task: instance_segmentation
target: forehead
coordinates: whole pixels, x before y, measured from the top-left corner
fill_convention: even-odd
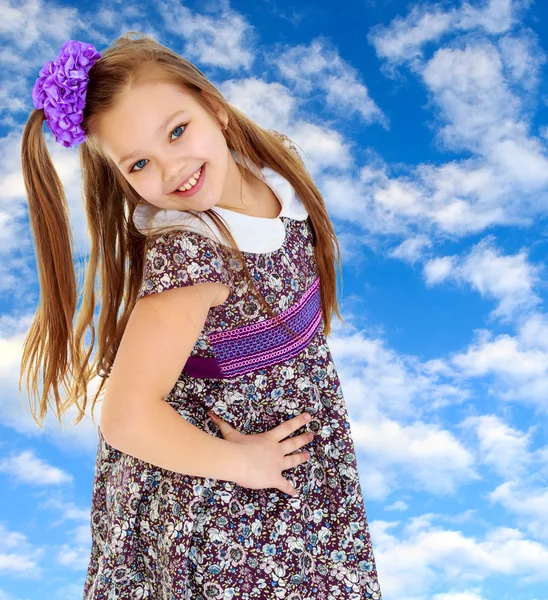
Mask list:
[[[163,124],[167,128],[170,123],[164,123],[169,116],[178,111],[185,111],[179,118],[185,118],[200,109],[198,102],[189,91],[172,83],[146,80],[138,83],[124,91],[115,106],[104,113],[97,121],[94,133],[106,154],[117,164],[124,155],[136,151],[145,151],[148,145],[158,139],[165,131],[159,129]]]

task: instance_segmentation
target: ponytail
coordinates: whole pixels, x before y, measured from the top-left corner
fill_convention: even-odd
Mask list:
[[[34,396],[38,396],[38,378],[39,366],[43,367],[43,388],[38,402],[30,407],[34,419],[40,427],[47,411],[47,401],[51,390],[54,396],[57,416],[60,421],[65,408],[59,392],[59,383],[67,382],[73,353],[73,322],[77,301],[77,290],[72,251],[73,242],[69,221],[69,210],[63,186],[56,172],[47,147],[42,126],[45,118],[42,108],[32,112],[24,128],[21,147],[22,172],[28,200],[29,219],[34,239],[40,290],[39,304],[23,347],[19,385],[20,394],[23,372],[27,371],[26,386]]]

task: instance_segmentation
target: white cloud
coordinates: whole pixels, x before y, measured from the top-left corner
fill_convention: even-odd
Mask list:
[[[481,338],[469,348],[466,354],[458,354],[453,357],[453,362],[466,372],[468,376],[484,375],[490,371],[496,371],[500,374],[506,374],[525,377],[543,375],[546,371],[547,365],[545,359],[545,354],[536,350],[520,351],[518,339],[502,333],[493,339],[487,336],[483,339]]]
[[[548,352],[541,350],[522,347],[518,338],[505,334],[497,335],[485,331],[477,333],[477,338],[468,348],[465,352],[455,354],[451,360],[452,365],[460,370],[462,374],[468,377],[483,377],[488,375],[494,377],[490,393],[503,400],[518,400],[534,405],[544,412],[548,410]]]
[[[0,419],[4,425],[28,436],[40,436],[40,430],[32,418],[26,387],[25,378],[22,382],[22,393],[20,402],[18,387],[21,358],[24,338],[30,325],[32,316],[25,313],[25,316],[16,317],[5,315],[0,316],[0,387],[2,391],[0,398]],[[95,392],[100,381],[97,377],[90,382],[88,398],[89,402],[87,416],[76,426],[71,426],[78,414],[76,409],[72,406],[63,416],[62,421],[64,428],[60,427],[56,416],[49,410],[44,422],[43,431],[47,433],[52,441],[64,450],[71,448],[76,450],[93,451],[97,449],[97,434],[96,427],[91,420],[90,397]],[[101,402],[96,404],[95,419],[97,424],[100,418]]]
[[[6,0],[2,0],[0,4],[0,11],[2,15],[0,22],[0,33],[21,50],[27,50],[33,47],[40,47],[48,58],[44,58],[44,62],[53,59],[55,55],[51,57],[51,47],[47,44],[60,45],[67,39],[71,39],[73,30],[81,28],[84,24],[80,19],[78,9],[73,7],[67,7],[49,2],[43,2],[39,0],[24,0],[16,5]]]
[[[390,505],[385,507],[386,512],[387,511],[405,511],[409,508],[408,504],[400,500],[399,500],[397,501],[396,501]]]
[[[0,574],[23,575],[30,579],[35,579],[40,577],[43,571],[38,562],[44,554],[43,550],[32,545],[24,534],[15,531],[9,530],[0,522]]]
[[[280,131],[289,136],[299,147],[298,149],[305,164],[314,179],[327,167],[332,167],[342,171],[349,168],[353,160],[349,144],[338,131],[299,119],[296,114],[297,102],[291,91],[279,82],[268,83],[256,78],[229,80],[220,85],[221,91],[230,103],[238,108],[264,128]]]
[[[273,129],[286,133],[295,111],[296,103],[294,96],[288,88],[277,82],[268,83],[254,77],[237,80],[227,80],[220,85],[220,89],[228,101],[266,129]]]
[[[64,544],[57,549],[56,554],[56,560],[59,565],[77,571],[85,571],[88,566],[90,558],[90,553],[88,547]]]
[[[536,348],[548,351],[548,318],[547,314],[533,313],[523,320],[519,329],[519,337],[522,347],[527,348]]]
[[[444,12],[436,8],[427,12],[420,11],[415,6],[407,18],[399,16],[394,19],[388,27],[378,25],[372,28],[368,36],[370,42],[375,48],[377,55],[381,58],[396,62],[405,60],[410,61],[422,54],[421,48],[425,44],[438,39],[449,30],[454,15],[449,12]]]
[[[8,474],[13,481],[20,483],[35,485],[57,485],[72,482],[73,478],[71,475],[56,467],[49,465],[34,455],[33,451],[28,450],[6,458],[0,459],[0,472]]]
[[[389,256],[393,258],[398,258],[412,264],[418,261],[423,257],[423,253],[426,248],[432,248],[432,242],[426,235],[415,235],[417,236],[407,238],[389,253]]]
[[[443,371],[432,370],[429,363],[421,363],[416,357],[401,355],[387,347],[381,339],[366,337],[365,332],[346,331],[335,321],[333,334],[329,339],[329,347],[335,357],[336,363],[348,378],[346,387],[355,386],[350,390],[352,398],[348,400],[357,415],[368,416],[371,408],[378,408],[385,415],[401,418],[415,417],[446,405],[460,403],[469,396],[466,389],[456,386],[445,380]],[[367,403],[362,399],[367,397]]]
[[[530,534],[539,539],[548,540],[548,487],[542,488],[524,485],[514,481],[507,481],[499,486],[489,494],[490,501],[501,504],[508,512],[518,515],[518,521]]]
[[[498,34],[507,31],[515,25],[520,14],[529,4],[529,0],[486,0],[478,7],[470,5],[468,2],[463,2],[460,11],[458,28],[465,30],[476,28],[483,28],[488,34]]]
[[[455,592],[451,592],[440,594],[436,594],[433,598],[433,600],[485,600],[483,595],[479,592],[471,591],[459,592],[453,591]]]
[[[538,305],[541,301],[533,290],[539,284],[542,267],[529,264],[527,251],[523,250],[514,255],[502,255],[495,246],[492,236],[482,240],[471,249],[467,256],[460,258],[455,256],[435,258],[427,262],[424,266],[425,281],[429,284],[439,283],[448,279],[461,283],[467,283],[484,296],[496,299],[499,303],[491,316],[505,318],[516,317]]]
[[[389,211],[395,211],[408,216],[416,216],[420,214],[421,210],[420,204],[421,192],[413,183],[400,180],[391,180],[386,187],[380,188],[376,191],[375,200],[380,207]]]
[[[23,0],[19,2],[0,0],[0,13],[2,17],[0,25],[0,34],[5,41],[0,58],[2,77],[0,84],[0,120],[3,125],[13,130],[20,129],[20,119],[16,117],[21,111],[25,119],[32,108],[31,88],[44,63],[54,60],[64,42],[69,39],[79,39],[77,32],[87,28],[88,22],[75,7],[64,6],[60,3],[38,0]],[[90,30],[88,42],[96,38]]]
[[[490,34],[499,34],[507,31],[515,24],[518,11],[528,5],[529,1],[509,0],[487,0],[479,6],[473,6],[467,2],[462,2],[460,6],[445,10],[439,3],[413,7],[407,17],[398,16],[387,26],[379,25],[371,29],[368,39],[374,46],[378,56],[394,63],[413,60],[422,56],[423,47],[428,43],[437,42],[445,35],[452,32],[463,32],[479,28]]]
[[[399,484],[408,486],[434,494],[453,494],[460,485],[479,478],[474,469],[474,457],[452,433],[436,425],[420,422],[415,422],[408,425],[401,424],[393,420],[380,417],[375,420],[352,421],[352,432],[357,451],[364,451],[368,458],[368,462],[372,462],[381,473],[391,469],[396,470],[398,474],[395,479]],[[377,490],[368,491],[367,487],[364,491],[367,496],[378,498]]]
[[[505,68],[509,79],[520,86],[528,92],[534,92],[538,87],[541,69],[541,67],[546,61],[544,53],[536,40],[534,35],[523,35],[509,34],[504,36],[499,40],[498,44]]]
[[[164,25],[167,31],[182,37],[186,41],[182,54],[186,58],[192,62],[219,67],[228,70],[250,69],[253,63],[254,57],[252,50],[254,36],[253,28],[247,20],[239,13],[230,9],[228,3],[221,3],[219,12],[213,16],[207,15],[191,10],[179,2],[172,0],[164,0],[156,4],[160,14],[164,20]]]
[[[454,262],[456,257],[445,256],[447,257],[440,257],[429,260],[424,264],[424,274],[426,283],[430,285],[443,282],[444,281],[451,276]]]
[[[480,27],[484,32],[505,31],[514,23],[517,12],[528,3],[492,2],[477,9],[463,3],[460,8],[447,11],[438,6],[426,9],[415,9],[409,19],[395,19],[392,28],[374,36],[378,53],[385,58],[413,57],[412,74],[421,77],[430,98],[430,105],[438,111],[435,127],[440,150],[463,152],[466,157],[443,164],[420,164],[405,177],[390,177],[386,168],[379,170],[367,164],[362,171],[362,182],[368,187],[356,198],[363,206],[352,220],[371,232],[409,237],[411,233],[432,237],[432,233],[462,236],[497,225],[530,225],[536,214],[544,214],[548,205],[548,155],[544,143],[530,134],[531,115],[523,97],[516,91],[516,84],[534,90],[540,68],[546,60],[532,33],[528,35],[509,34],[495,44],[480,35],[454,40],[451,46],[437,49],[429,60],[422,59],[421,47],[425,41],[436,39],[443,33]],[[520,55],[518,63],[513,51]],[[418,27],[410,27],[411,20]]]
[[[368,191],[350,174],[344,174],[340,175],[323,175],[320,180],[316,183],[322,194],[327,205],[331,218],[335,218],[347,221],[353,223],[366,229],[378,233],[377,227],[383,227],[383,221],[370,213],[370,209],[375,207],[368,206],[367,197]],[[341,194],[342,189],[345,193]]]
[[[367,260],[364,250],[368,241],[363,236],[358,233],[354,233],[343,230],[338,232],[335,226],[335,230],[339,244],[341,253],[341,259],[343,264],[351,264],[355,269],[359,269]],[[354,299],[361,303],[362,302],[358,295],[346,297],[345,302],[348,310],[349,305]]]
[[[484,415],[476,417],[469,417],[461,424],[465,427],[472,427],[478,436],[480,460],[484,463],[490,465],[500,476],[513,479],[525,475],[533,459],[530,449],[532,431],[524,432],[514,428],[503,422],[501,418],[496,415]]]
[[[57,526],[67,521],[81,521],[84,529],[78,529],[78,541],[82,543],[86,543],[90,542],[89,531],[89,523],[90,513],[89,508],[79,508],[72,502],[68,502],[62,501],[49,495],[44,502],[39,505],[40,509],[51,509],[59,513],[59,518],[52,523],[52,526]]]
[[[483,536],[467,536],[461,532],[442,528],[434,524],[435,515],[428,515],[407,521],[400,529],[400,522],[373,521],[370,526],[382,590],[385,596],[394,598],[431,597],[430,591],[433,587],[451,589],[456,586],[468,588],[493,576],[499,582],[506,582],[510,585],[514,582],[548,581],[548,547],[540,543],[526,539],[520,531],[508,528],[491,529]],[[393,529],[398,529],[398,533],[391,533]]]
[[[28,288],[36,283],[36,272],[28,264],[30,254],[34,252],[27,216],[28,212],[28,202],[20,163],[21,147],[21,137],[12,132],[6,137],[0,139],[0,156],[2,167],[1,177],[4,183],[0,188],[0,253],[8,257],[5,269],[10,272],[10,267],[20,273],[22,268],[25,274],[14,288],[24,296],[28,296]],[[47,146],[55,169],[62,183],[67,199],[75,252],[84,255],[89,252],[87,229],[87,222],[81,195],[81,172],[76,148],[65,148],[55,142],[52,133],[45,127],[44,132]],[[34,297],[24,303],[34,307]],[[21,250],[27,254],[21,259],[18,255]],[[0,282],[0,289],[4,286]]]
[[[354,159],[351,152],[350,142],[337,131],[324,126],[300,120],[294,120],[288,127],[286,132],[301,147],[305,154],[301,156],[317,184],[316,175],[321,175],[322,171],[328,167],[342,172],[351,168],[354,163]],[[339,188],[339,198],[342,188],[342,182]]]
[[[464,235],[498,224],[526,224],[546,207],[547,170],[544,145],[529,135],[521,101],[510,82],[534,91],[542,58],[522,36],[509,35],[491,44],[458,40],[453,49],[441,49],[425,67],[423,80],[444,123],[438,142],[472,157],[439,165],[422,163],[407,177],[390,178],[388,166],[372,154],[356,177],[352,144],[335,130],[297,117],[299,93],[312,98],[320,90],[329,108],[345,107],[366,123],[386,124],[386,118],[355,71],[327,46],[318,41],[281,55],[280,64],[297,91],[252,77],[220,84],[228,99],[264,126],[286,132],[302,146],[328,204],[330,214],[358,225],[364,235],[398,235],[405,239],[390,255],[412,263],[423,260],[437,233]],[[548,320],[540,313],[522,321],[517,337],[483,334],[467,349],[453,357],[428,360],[400,354],[375,337],[335,333],[328,341],[335,357],[351,418],[364,496],[381,501],[403,488],[435,495],[465,491],[465,483],[477,480],[476,468],[487,463],[499,476],[521,478],[498,487],[490,498],[515,516],[534,537],[545,535],[545,491],[524,482],[533,464],[539,467],[548,450],[530,451],[530,432],[514,428],[495,415],[473,417],[464,422],[477,433],[478,451],[451,430],[447,417],[435,412],[442,407],[453,408],[469,397],[466,378],[493,377],[492,396],[534,398],[540,407],[547,397]],[[491,576],[542,579],[548,571],[547,546],[526,539],[518,530],[500,529],[473,536],[435,525],[435,521],[472,522],[471,510],[463,515],[423,515],[401,525],[401,534],[390,533],[400,524],[371,523],[384,596],[421,600],[483,600],[475,584]],[[508,256],[486,243],[465,256],[440,257],[424,264],[429,283],[451,280],[466,283],[499,303],[499,316],[529,312],[538,302],[535,290],[540,270],[529,263],[526,251]],[[183,54],[201,63],[228,69],[248,69],[254,64],[247,20],[228,11],[207,19],[173,3],[164,3],[165,16],[186,45]],[[425,44],[455,30],[507,31],[514,24],[516,3],[494,1],[447,11],[440,7],[415,9],[416,21],[403,19],[399,35],[384,41],[394,60],[420,56]],[[25,328],[14,326],[0,337],[0,385],[5,392],[0,407],[3,423],[21,432],[37,431],[35,424],[20,412],[16,392],[17,357]],[[30,237],[17,236],[13,225],[24,216],[22,182],[14,162],[19,148],[9,139],[2,149],[6,185],[3,189],[6,218],[0,215],[1,242],[29,244]],[[71,503],[49,500],[40,507],[59,509],[60,519],[77,523],[70,533],[71,545],[56,546],[58,560],[64,567],[84,569],[88,560],[89,528],[83,523],[88,512]],[[75,154],[52,143],[48,142],[67,189],[79,252],[85,252],[85,223],[79,193]],[[94,455],[97,432],[87,423],[59,434],[54,423],[46,422],[46,431],[63,449],[83,444]],[[51,483],[62,474],[35,458],[27,461],[27,475],[43,464]],[[122,26],[118,12],[102,9],[99,20],[110,27]],[[34,568],[24,549],[12,561],[23,573]],[[343,231],[346,248],[360,253],[353,233]],[[129,6],[122,17],[142,22],[143,12]],[[407,501],[396,500],[384,510],[408,511]],[[0,547],[0,568],[13,558]],[[0,280],[13,286],[7,272],[0,272]],[[15,472],[15,461],[5,462],[6,469]],[[454,69],[454,80],[444,76],[447,68]],[[443,584],[447,592],[433,595]],[[415,62],[416,73],[421,73],[422,64]],[[178,10],[175,20],[169,10]]]
[[[510,92],[502,74],[502,63],[497,49],[490,43],[479,43],[461,48],[440,48],[422,69],[422,76],[425,84],[434,97],[435,103],[441,108],[443,117],[449,123],[440,129],[439,134],[450,147],[456,149],[466,149],[480,153],[484,152],[486,144],[490,145],[493,139],[500,140],[517,134],[515,119],[519,113],[520,105],[519,98]]]
[[[367,86],[361,82],[358,71],[342,59],[336,49],[332,48],[325,39],[316,39],[308,45],[303,44],[290,48],[279,55],[268,58],[275,63],[283,77],[292,82],[298,94],[308,95],[317,94],[319,89],[323,92],[328,106],[338,111],[342,109],[349,110],[358,114],[365,123],[378,122],[387,128],[387,120],[382,111],[370,97]]]
[[[0,154],[2,185],[0,189],[0,256],[8,257],[10,262],[15,262],[19,250],[29,251],[31,247],[26,220],[27,215],[26,194],[21,169],[20,157],[21,153],[21,141],[19,133],[11,132],[5,137],[0,138]],[[17,287],[9,272],[6,262],[2,261],[2,270],[6,276],[0,278],[0,291],[12,294]],[[30,279],[31,269],[20,264],[17,267],[24,268],[26,276]],[[27,277],[23,279],[27,281]]]
[[[444,381],[441,374],[429,369],[411,357],[401,356],[389,349],[378,339],[369,339],[358,333],[345,334],[336,328],[328,343],[336,363],[351,421],[351,431],[357,453],[363,492],[368,499],[383,500],[398,487],[408,486],[416,490],[424,490],[434,494],[451,494],[462,484],[479,478],[474,469],[474,457],[450,431],[419,418],[447,403],[461,402],[467,395],[466,391]]]

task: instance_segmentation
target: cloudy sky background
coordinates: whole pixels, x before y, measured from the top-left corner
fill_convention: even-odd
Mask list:
[[[89,511],[97,438],[91,420],[61,429],[52,415],[41,432],[17,392],[21,346],[38,301],[37,275],[19,160],[22,127],[32,107],[31,88],[44,62],[54,59],[66,39],[93,43],[101,51],[126,30],[142,30],[192,61],[220,88],[225,97],[263,126],[285,132],[302,147],[308,167],[325,198],[343,249],[344,284],[340,294],[347,327],[338,325],[329,339],[348,406],[384,600],[547,600],[548,581],[548,341],[547,286],[548,128],[546,52],[548,12],[540,1],[500,0],[460,2],[344,1],[177,2],[168,0],[149,6],[115,1],[87,4],[0,0],[0,178],[0,512],[0,600],[80,599],[90,548]],[[79,264],[85,260],[88,246],[76,149],[62,148],[47,131],[48,145],[68,195]]]

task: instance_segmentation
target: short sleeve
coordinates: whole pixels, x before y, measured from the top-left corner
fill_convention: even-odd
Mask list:
[[[230,250],[204,235],[191,231],[173,231],[156,238],[145,251],[142,282],[137,295],[137,300],[144,296],[168,290],[174,288],[209,282],[215,282],[227,285],[232,292],[233,286],[230,264]]]

